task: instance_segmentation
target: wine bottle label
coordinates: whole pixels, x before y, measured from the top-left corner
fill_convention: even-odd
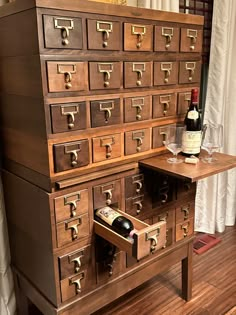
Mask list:
[[[187,118],[190,119],[195,120],[199,118],[199,112],[195,110],[192,110],[187,113]]]
[[[202,134],[201,131],[185,131],[183,135],[182,144],[183,147],[182,152],[188,154],[197,154],[200,152],[201,142],[201,138]]]
[[[118,217],[122,216],[121,215],[121,214],[111,208],[107,206],[106,207],[96,210],[96,216],[97,216],[103,220],[103,221],[112,226],[113,221]]]

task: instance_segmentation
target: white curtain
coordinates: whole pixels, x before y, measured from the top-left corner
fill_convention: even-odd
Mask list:
[[[235,56],[236,48],[236,0],[214,0],[211,47],[208,83],[204,118],[204,122],[219,123],[223,125],[224,131],[224,143],[221,152],[232,155],[236,155],[236,142],[235,138],[236,116],[236,60]],[[212,234],[216,231],[223,232],[226,226],[232,226],[235,224],[236,210],[236,169],[228,171],[199,181],[197,186],[196,203],[195,231],[198,231]]]

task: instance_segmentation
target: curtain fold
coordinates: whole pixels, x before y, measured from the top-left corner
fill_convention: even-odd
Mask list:
[[[236,107],[235,103],[236,95],[236,61],[234,57],[236,49],[236,0],[214,0],[212,31],[210,59],[208,84],[204,117],[204,122],[218,123],[223,125],[224,135],[223,145],[221,152],[232,155],[236,155],[236,145],[234,128],[236,119]],[[226,226],[231,226],[235,224],[236,210],[236,190],[235,186],[236,174],[236,169],[234,169],[211,177],[198,182],[195,207],[195,230],[198,231],[212,234],[216,231],[223,232]]]

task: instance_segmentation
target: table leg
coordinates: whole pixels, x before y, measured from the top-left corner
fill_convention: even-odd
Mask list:
[[[192,261],[193,255],[193,242],[189,242],[188,246],[188,250],[187,257],[182,260],[182,297],[187,301],[189,301],[192,297],[192,271],[193,265]]]

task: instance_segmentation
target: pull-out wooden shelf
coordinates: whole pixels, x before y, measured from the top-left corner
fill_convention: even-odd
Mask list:
[[[199,180],[219,173],[236,167],[236,156],[229,155],[220,153],[214,153],[214,156],[218,159],[212,163],[204,163],[201,159],[205,154],[205,152],[201,152],[201,154],[199,158],[199,162],[196,164],[189,164],[185,163],[175,164],[171,164],[167,162],[167,158],[172,155],[168,153],[139,161],[140,166],[169,174],[169,175],[181,178],[188,179],[192,182],[195,182]]]

